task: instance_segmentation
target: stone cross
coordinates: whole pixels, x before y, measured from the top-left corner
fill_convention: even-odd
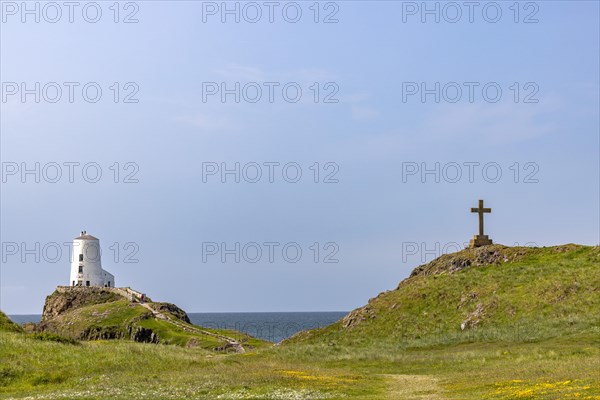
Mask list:
[[[484,208],[484,202],[483,200],[479,200],[478,208],[471,208],[471,212],[474,213],[478,213],[479,217],[479,236],[483,236],[484,234],[484,213],[491,213],[491,208]]]
[[[479,219],[479,235],[475,235],[473,239],[470,241],[470,245],[469,247],[473,248],[492,244],[492,240],[489,239],[487,235],[484,235],[484,213],[491,213],[491,208],[484,208],[484,200],[479,200],[478,208],[471,208],[471,213],[478,213]]]

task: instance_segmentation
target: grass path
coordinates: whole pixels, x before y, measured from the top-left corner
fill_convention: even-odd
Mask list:
[[[387,379],[389,386],[389,390],[386,397],[391,400],[405,399],[418,400],[444,400],[448,399],[443,394],[443,390],[437,383],[437,379],[431,376],[425,375],[401,375],[387,374],[383,376]]]

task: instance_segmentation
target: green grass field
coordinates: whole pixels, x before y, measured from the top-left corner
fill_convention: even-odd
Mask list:
[[[556,399],[560,398],[600,399],[600,355],[598,335],[593,333],[529,343],[474,343],[408,350],[395,347],[354,350],[326,345],[309,345],[279,346],[242,354],[215,355],[203,349],[116,341],[95,341],[72,345],[37,340],[24,334],[4,333],[0,335],[0,397],[6,398],[58,399],[63,398],[96,399],[114,398],[123,399],[188,399],[192,398],[303,399],[329,398],[400,399],[438,398],[443,399]]]
[[[0,398],[19,399],[346,399],[600,399],[600,328],[597,312],[600,308],[600,255],[598,247],[571,246],[558,248],[503,250],[501,263],[468,267],[451,274],[443,268],[456,264],[457,257],[472,257],[469,253],[453,255],[405,281],[395,290],[386,292],[370,301],[367,309],[358,310],[352,323],[340,322],[326,328],[301,334],[278,346],[257,346],[244,354],[223,354],[204,348],[142,343],[120,340],[61,343],[8,329],[0,330]],[[460,324],[474,315],[469,326],[461,331]],[[12,327],[0,314],[0,327]]]

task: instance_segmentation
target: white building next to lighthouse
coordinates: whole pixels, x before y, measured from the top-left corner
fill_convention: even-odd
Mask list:
[[[101,255],[99,239],[82,231],[80,236],[73,239],[73,257],[71,263],[70,286],[115,287],[115,283],[114,276],[102,268],[101,263]]]

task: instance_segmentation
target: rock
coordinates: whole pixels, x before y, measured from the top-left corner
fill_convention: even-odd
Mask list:
[[[474,328],[478,326],[482,321],[487,314],[489,310],[496,308],[496,303],[497,302],[493,301],[487,305],[483,305],[483,303],[478,303],[475,310],[467,314],[466,319],[462,322],[460,326],[462,330],[469,328]]]
[[[356,326],[368,319],[372,319],[376,318],[376,314],[369,305],[365,306],[357,309],[351,312],[342,319],[342,328],[351,328]]]
[[[161,302],[163,303],[151,303],[151,307],[156,311],[161,312],[167,312],[171,314],[177,318],[187,323],[191,323],[190,319],[185,311],[175,305],[171,303]]]
[[[135,327],[129,326],[129,335],[131,340],[138,342],[151,343],[155,343],[155,344],[159,343],[159,339],[158,335],[150,329],[141,327]]]
[[[42,322],[52,319],[57,316],[66,312],[71,309],[78,308],[89,305],[111,302],[122,298],[119,294],[115,293],[109,289],[92,287],[70,287],[66,288],[57,288],[56,291],[46,298],[42,316]]]
[[[440,275],[446,273],[454,274],[467,268],[486,265],[500,265],[504,262],[517,261],[527,254],[527,248],[511,247],[500,245],[489,245],[476,248],[468,248],[456,253],[444,254],[430,262],[416,267],[411,273],[408,279],[418,276]],[[398,288],[402,285],[406,280],[401,282]]]
[[[470,293],[464,294],[462,295],[458,305],[457,308],[458,309],[462,308],[464,305],[478,298],[478,294],[476,292],[472,292]]]
[[[560,246],[556,246],[553,250],[557,253],[569,252],[575,250],[579,247],[581,246],[574,244],[570,243],[572,244],[568,244]]]

